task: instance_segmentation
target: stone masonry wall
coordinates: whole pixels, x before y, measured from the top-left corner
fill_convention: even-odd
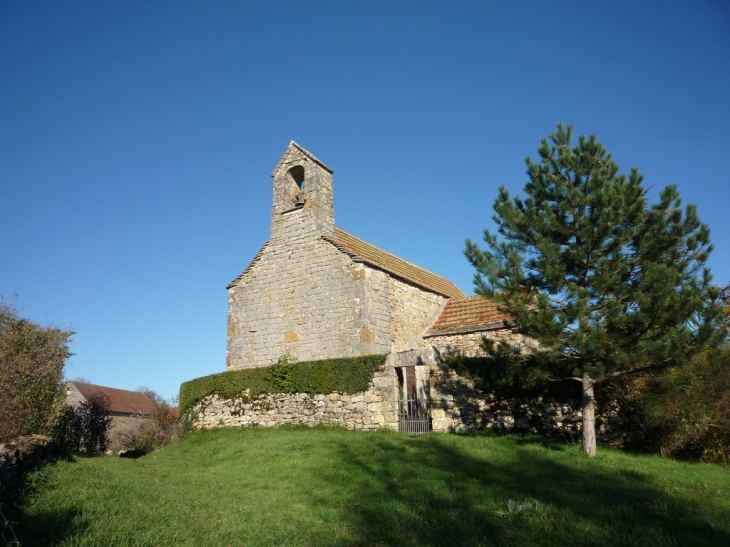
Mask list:
[[[438,312],[446,298],[397,280],[384,272],[355,262],[323,238],[313,239],[304,234],[265,247],[254,265],[229,288],[228,349],[227,370],[267,366],[286,353],[301,361],[415,349],[423,345],[422,334]]]
[[[381,332],[377,339],[371,325],[366,292],[366,275],[363,268],[326,241],[308,238],[303,234],[301,239],[292,238],[283,243],[268,245],[258,261],[229,291],[229,314],[227,366],[228,370],[268,366],[286,352],[301,361],[376,353],[386,353],[390,350],[387,319],[378,317],[378,328]],[[380,310],[378,315],[386,316],[388,310]]]
[[[428,292],[389,276],[388,275],[389,295],[391,314],[391,323],[392,343],[390,351],[399,352],[417,349],[423,346],[423,333],[432,322],[446,300],[443,296]]]
[[[0,444],[0,487],[12,486],[18,481],[22,474],[50,461],[54,457],[55,445],[50,437],[41,435],[30,435],[21,437],[9,443]]]
[[[397,429],[399,388],[394,366],[426,366],[431,404],[432,431],[457,432],[472,429],[491,429],[505,431],[519,431],[581,439],[582,418],[579,401],[560,401],[545,397],[523,399],[479,391],[468,381],[440,361],[437,353],[428,347],[421,350],[389,354],[383,371],[376,372],[367,392],[353,394],[331,393],[312,396],[300,393],[262,394],[251,398],[247,391],[236,397],[207,396],[194,407],[194,427],[204,429],[226,426],[252,426],[272,427],[284,424],[336,424],[355,430]],[[640,447],[645,437],[641,413],[628,408],[621,408],[614,402],[599,404],[596,414],[597,439],[600,444],[628,447]]]
[[[362,264],[356,264],[352,269],[354,277],[362,280],[364,293],[364,300],[358,303],[360,307],[359,319],[361,323],[361,338],[372,340],[374,347],[383,348],[379,353],[388,353],[390,349],[392,336],[391,331],[391,313],[389,299],[389,275],[381,271]]]
[[[339,249],[335,240],[332,170],[293,141],[272,173],[273,187],[271,238],[244,272],[229,285],[227,370],[268,366],[285,354],[302,361],[415,349],[423,345],[422,335],[446,299],[403,282],[376,268],[360,263],[359,259]]]
[[[272,173],[273,180],[273,189],[271,235],[271,242],[276,243],[287,240],[294,236],[308,235],[314,237],[324,234],[334,237],[334,203],[332,177],[332,171],[309,155],[292,143]],[[304,183],[300,189],[290,174],[293,168],[301,169],[304,174]],[[301,192],[304,202],[303,207],[296,209],[297,199]]]
[[[368,390],[362,393],[352,394],[333,393],[311,396],[305,393],[286,393],[266,394],[250,397],[247,391],[235,397],[224,397],[216,394],[206,397],[194,407],[194,428],[205,429],[224,426],[253,426],[273,427],[284,424],[305,424],[311,426],[319,424],[335,424],[357,430],[371,430],[382,428],[397,429],[397,409],[398,383],[394,368],[387,359],[383,370],[375,373]]]
[[[492,393],[484,393],[474,389],[473,384],[440,362],[431,362],[429,368],[431,401],[432,409],[432,430],[437,431],[462,431],[470,429],[491,429],[508,431],[515,430],[550,435],[561,435],[580,440],[582,429],[581,405],[579,401],[559,401],[549,398],[520,399]],[[644,439],[644,428],[641,414],[631,409],[621,408],[614,402],[597,405],[596,426],[597,441],[602,444],[630,447],[640,446]]]
[[[460,334],[455,334],[439,336],[430,336],[424,340],[427,344],[436,346],[440,353],[447,355],[462,355],[468,357],[484,356],[485,352],[481,346],[483,337],[498,343],[503,340],[513,343],[520,343],[523,339],[522,335],[514,333],[514,331],[508,328],[501,328],[492,330]]]

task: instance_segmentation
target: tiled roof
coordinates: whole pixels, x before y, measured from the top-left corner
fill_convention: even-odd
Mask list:
[[[497,303],[482,296],[475,295],[449,299],[440,316],[433,325],[430,330],[431,331],[485,324],[508,320],[512,319],[512,316],[499,310]]]
[[[68,382],[73,385],[87,401],[92,394],[100,393],[109,398],[111,412],[151,415],[154,411],[154,406],[144,393],[113,388],[74,381]]]
[[[365,242],[338,228],[335,229],[336,244],[342,249],[348,252],[355,258],[379,268],[416,285],[441,295],[449,297],[463,297],[464,293],[450,281],[446,279]]]

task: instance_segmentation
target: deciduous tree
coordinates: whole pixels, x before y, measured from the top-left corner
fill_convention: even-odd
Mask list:
[[[40,433],[50,433],[63,411],[62,403],[63,367],[70,353],[68,347],[72,332],[49,326],[44,327],[26,319],[21,318],[13,305],[0,301],[0,441],[9,440],[25,434]]]

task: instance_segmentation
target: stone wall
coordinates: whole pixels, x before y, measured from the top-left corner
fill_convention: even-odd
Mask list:
[[[272,427],[284,424],[302,424],[313,426],[321,423],[338,425],[357,430],[374,430],[380,428],[397,429],[398,382],[390,355],[382,370],[376,372],[367,391],[355,394],[330,393],[311,396],[305,393],[286,393],[264,394],[251,397],[248,391],[233,397],[225,397],[215,394],[204,398],[193,409],[193,426],[200,429],[208,429],[216,427],[257,425],[265,427]]]
[[[390,349],[392,336],[391,331],[391,313],[389,299],[390,290],[389,285],[390,276],[386,273],[362,264],[358,263],[352,265],[353,277],[360,279],[363,284],[364,300],[357,302],[358,308],[358,316],[361,327],[361,339],[371,339],[374,348],[379,348],[378,353],[388,353]]]
[[[440,295],[425,291],[392,277],[388,276],[392,342],[390,351],[399,352],[417,349],[423,346],[423,333],[434,320],[447,299]]]
[[[15,484],[22,474],[50,461],[54,454],[54,445],[50,437],[39,435],[23,436],[10,443],[0,444],[0,486],[11,486]]]
[[[491,429],[507,431],[522,431],[542,434],[568,436],[580,441],[582,430],[581,405],[579,401],[558,401],[554,399],[541,397],[520,399],[492,393],[484,393],[474,389],[473,384],[442,363],[429,363],[432,427],[433,431],[462,431],[470,429]],[[598,443],[617,446],[640,447],[644,439],[644,428],[641,414],[631,409],[621,408],[614,402],[599,404],[596,413],[596,434]]]
[[[64,404],[67,406],[74,406],[85,402],[85,399],[81,393],[70,381],[65,384],[66,393],[65,394],[65,400]]]
[[[271,226],[271,243],[285,242],[293,237],[327,235],[334,236],[334,205],[332,175],[332,170],[293,142],[272,172],[273,182],[273,192]],[[305,181],[300,188],[292,174],[298,169]],[[301,196],[303,204],[300,208],[296,203]]]
[[[508,328],[499,328],[497,329],[474,332],[468,332],[437,336],[430,336],[425,338],[425,342],[436,347],[441,354],[450,355],[462,355],[468,357],[484,356],[485,352],[481,346],[482,342],[482,336],[497,343],[503,340],[516,344],[522,343],[524,337]]]
[[[522,399],[494,393],[485,393],[475,389],[472,383],[441,362],[433,346],[415,350],[389,354],[383,370],[376,372],[368,390],[357,394],[330,393],[312,396],[301,393],[280,393],[251,396],[247,391],[233,398],[210,394],[193,408],[194,427],[204,429],[225,426],[252,426],[272,427],[284,424],[334,424],[357,430],[374,430],[380,428],[398,429],[398,400],[401,393],[395,367],[412,366],[424,370],[424,383],[431,402],[432,431],[457,432],[472,429],[492,429],[502,431],[521,431],[572,438],[579,442],[581,437],[582,419],[580,402],[539,397]],[[599,403],[596,413],[597,439],[599,443],[627,447],[640,447],[644,439],[644,428],[641,413],[628,408],[621,408],[615,402]]]
[[[301,361],[359,355],[369,353],[387,353],[390,348],[387,322],[380,318],[378,337],[369,317],[369,296],[366,292],[367,269],[358,265],[328,242],[322,239],[309,240],[305,238],[267,246],[256,264],[229,289],[229,316],[227,370],[268,366],[286,352]]]
[[[364,269],[323,238],[334,238],[333,192],[331,170],[295,143],[291,143],[284,156],[273,171],[274,185],[272,211],[271,238],[247,269],[229,285],[229,302],[227,364],[228,370],[267,366],[286,353],[301,361],[375,353],[386,353],[389,349],[389,325],[378,325],[381,331],[377,337],[368,315],[368,288]]]
[[[271,175],[274,179],[271,237],[244,272],[229,285],[227,370],[268,366],[285,354],[301,361],[385,353],[417,348],[423,344],[422,335],[446,299],[396,279],[384,271],[365,265],[338,246],[335,236],[333,200],[332,170],[293,142]]]

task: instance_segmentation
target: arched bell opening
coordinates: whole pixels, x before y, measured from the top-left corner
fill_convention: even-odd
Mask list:
[[[295,207],[302,207],[305,202],[305,190],[306,186],[305,175],[305,171],[301,164],[293,167],[288,171],[287,176],[290,182],[290,191],[289,193],[292,198],[292,205]]]

